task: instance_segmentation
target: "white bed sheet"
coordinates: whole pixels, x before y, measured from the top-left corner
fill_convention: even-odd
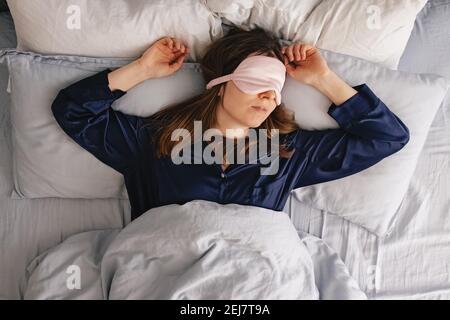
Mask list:
[[[450,299],[450,91],[434,120],[434,121],[407,193],[399,210],[395,227],[389,236],[382,239],[377,237],[366,230],[334,215],[307,206],[295,199],[291,199],[290,208],[291,217],[298,229],[320,237],[330,246],[338,252],[354,277],[370,299]],[[414,30],[399,66],[400,70],[417,73],[434,73],[450,78],[450,62],[448,58],[450,50],[450,0],[430,0],[417,18]]]

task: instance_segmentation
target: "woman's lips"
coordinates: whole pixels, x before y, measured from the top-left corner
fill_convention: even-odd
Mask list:
[[[258,112],[263,112],[263,113],[267,112],[267,109],[266,109],[262,107],[256,106],[252,106],[253,109]]]

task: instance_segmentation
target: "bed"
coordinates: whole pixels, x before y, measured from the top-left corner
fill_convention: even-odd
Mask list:
[[[407,193],[397,214],[398,218],[394,231],[387,237],[382,239],[365,229],[342,218],[322,210],[318,210],[299,201],[293,193],[284,210],[289,216],[299,233],[306,232],[323,239],[328,245],[336,250],[361,288],[370,299],[450,299],[450,94],[437,113]],[[23,299],[26,282],[27,267],[36,256],[80,232],[124,227],[130,220],[130,208],[127,200],[103,199],[88,200],[51,198],[27,200],[15,200],[10,198],[12,188],[10,126],[8,109],[9,99],[7,94],[8,76],[6,66],[0,66],[0,284],[0,299]],[[450,64],[446,61],[445,48],[449,48],[449,23],[446,18],[450,12],[450,0],[429,2],[417,18],[413,32],[400,63],[400,70],[418,73],[435,73],[450,78]],[[9,13],[0,13],[0,30],[5,30],[0,35],[1,48],[15,47],[14,27]],[[430,59],[433,50],[439,54]]]

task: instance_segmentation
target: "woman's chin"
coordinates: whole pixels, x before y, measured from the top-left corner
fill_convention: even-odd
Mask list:
[[[261,125],[264,121],[265,119],[263,120],[253,121],[247,126],[250,128],[256,129],[261,126]]]
[[[267,117],[260,117],[262,116],[256,117],[253,113],[251,116],[244,119],[240,118],[240,123],[244,126],[248,128],[257,128],[261,126],[261,124],[263,124]]]

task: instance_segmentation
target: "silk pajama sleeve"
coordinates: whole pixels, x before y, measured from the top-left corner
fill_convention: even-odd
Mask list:
[[[332,104],[327,113],[336,120],[340,128],[314,131],[298,130],[295,146],[302,159],[302,168],[296,178],[294,189],[297,188],[342,178],[354,174],[370,167],[387,157],[397,152],[409,142],[409,128],[393,113],[388,108],[371,90],[366,84],[353,87],[359,92],[340,105]]]
[[[75,142],[95,156],[99,160],[123,174],[133,163],[139,152],[138,133],[142,123],[142,118],[124,114],[111,108],[112,103],[127,93],[120,90],[110,91],[107,74],[112,70],[107,69],[94,75],[79,81],[61,90],[53,102],[51,108],[56,120],[65,133],[69,135]]]

